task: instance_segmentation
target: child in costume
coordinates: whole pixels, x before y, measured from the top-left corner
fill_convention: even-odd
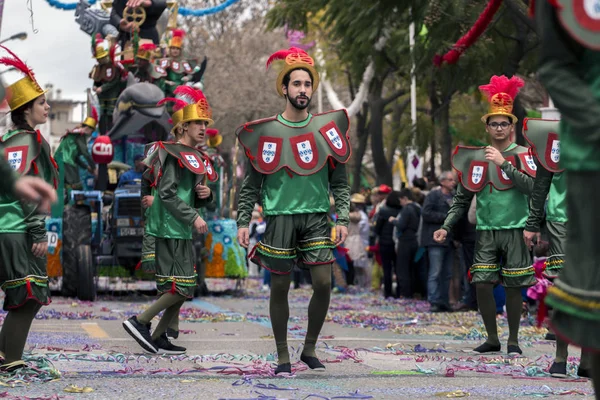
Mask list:
[[[5,293],[4,310],[8,311],[0,332],[0,356],[4,359],[0,372],[10,372],[25,366],[22,356],[27,338],[33,319],[42,306],[50,303],[50,294],[46,269],[47,235],[45,225],[45,216],[40,214],[36,204],[21,201],[7,193],[1,193],[0,198],[0,286]],[[50,153],[50,147],[39,131],[34,130],[35,126],[46,122],[50,107],[46,101],[45,91],[40,87],[28,66],[6,47],[0,46],[10,54],[0,58],[0,64],[14,68],[26,76],[9,86],[8,104],[11,110],[13,128],[0,138],[0,154],[5,157],[12,168],[19,175],[35,175],[56,187],[58,176],[57,167]]]
[[[152,186],[156,188],[155,196],[146,219],[146,233],[155,237],[155,263],[157,287],[160,298],[140,315],[132,317],[123,323],[125,330],[147,351],[153,353],[182,354],[186,349],[171,343],[166,333],[168,327],[178,315],[181,307],[186,299],[193,297],[196,279],[192,245],[192,228],[201,233],[207,233],[207,224],[198,213],[197,209],[212,201],[212,193],[205,183],[206,178],[216,178],[209,159],[197,150],[196,146],[203,141],[207,125],[212,123],[212,112],[206,99],[201,91],[187,87],[194,101],[184,107],[181,120],[182,136],[176,143],[168,142],[157,142],[147,151],[146,165],[150,165],[153,179]],[[160,311],[165,311],[156,329],[150,334],[151,321]]]
[[[275,60],[285,60],[284,66],[277,78],[276,87],[278,94],[286,99],[286,110],[274,117],[246,123],[237,130],[238,139],[244,148],[250,165],[241,187],[238,208],[238,243],[247,248],[249,241],[249,225],[253,209],[260,196],[267,227],[263,237],[250,255],[252,260],[272,272],[271,279],[270,313],[278,356],[278,365],[274,373],[291,373],[291,366],[287,343],[287,325],[289,316],[288,295],[293,267],[297,264],[302,268],[310,269],[314,294],[309,304],[307,336],[300,359],[312,369],[323,370],[324,366],[315,353],[316,343],[328,310],[331,288],[331,267],[334,260],[332,249],[344,241],[347,233],[350,194],[345,165],[351,154],[349,139],[349,119],[346,111],[340,110],[313,115],[307,111],[312,95],[319,83],[319,76],[314,66],[314,60],[300,48],[277,51],[267,60],[267,67]],[[336,229],[338,239],[334,243],[329,236],[328,214],[330,207],[328,190],[332,191],[338,217]]]
[[[598,199],[600,180],[600,74],[600,12],[597,2],[580,0],[568,1],[564,0],[544,1],[539,0],[534,3],[537,24],[539,28],[541,45],[539,77],[561,114],[560,131],[560,168],[565,168],[567,214],[568,218],[566,241],[565,264],[553,286],[549,288],[546,303],[553,308],[551,325],[558,338],[592,352],[591,372],[596,398],[600,398],[600,308],[600,270],[597,263],[600,258],[600,247],[597,240],[600,235],[600,213],[594,200]]]
[[[480,90],[489,97],[489,112],[480,119],[485,123],[492,145],[485,147],[457,147],[452,156],[453,167],[458,171],[459,183],[452,205],[441,228],[434,232],[434,240],[442,244],[451,229],[469,209],[473,197],[476,192],[476,210],[478,237],[475,250],[474,262],[469,271],[472,281],[476,286],[479,307],[488,337],[486,342],[473,350],[478,353],[498,352],[501,348],[496,323],[496,308],[493,292],[494,284],[501,283],[506,291],[506,303],[509,332],[507,351],[509,355],[523,354],[517,342],[522,308],[521,288],[536,284],[530,252],[522,239],[522,231],[528,216],[528,195],[532,189],[531,179],[527,179],[526,175],[535,176],[535,164],[527,149],[512,142],[511,138],[517,118],[512,114],[513,101],[524,82],[518,77],[493,76],[488,85],[480,86]],[[506,170],[514,169],[512,180],[507,176]],[[504,263],[500,267],[500,256]]]
[[[98,121],[98,114],[96,109],[92,106],[90,114],[81,125],[65,134],[61,139],[59,146],[56,151],[56,155],[61,154],[65,168],[64,179],[65,187],[69,189],[81,190],[83,186],[80,177],[79,168],[85,169],[91,174],[96,174],[96,168],[95,163],[88,150],[87,143],[91,135],[96,128]]]

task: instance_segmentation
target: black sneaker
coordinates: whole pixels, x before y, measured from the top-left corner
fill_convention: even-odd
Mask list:
[[[549,370],[549,372],[552,377],[559,378],[567,378],[568,376],[566,371],[567,367],[567,366],[566,362],[556,362],[555,360]]]
[[[500,344],[496,345],[493,345],[489,343],[486,342],[474,349],[473,352],[481,354],[493,353],[498,352],[502,349]]]
[[[275,375],[284,374],[291,374],[291,364],[289,363],[282,363],[284,364],[279,364],[274,371]]]
[[[577,375],[578,377],[583,378],[591,378],[591,371],[580,366],[578,368]]]
[[[135,315],[127,320],[123,322],[123,326],[126,331],[132,336],[143,349],[151,353],[157,353],[158,350],[152,339],[150,332],[150,324],[146,325],[139,323]]]
[[[545,340],[552,341],[556,341],[556,335],[553,333],[548,332],[545,336]]]
[[[311,370],[322,371],[326,369],[324,365],[320,362],[318,358],[301,354],[300,359],[303,363],[307,365]]]
[[[173,340],[178,339],[179,335],[179,331],[173,330],[175,329],[168,328],[166,332],[167,337],[169,340]]]
[[[172,344],[169,340],[166,333],[164,333],[159,337],[154,342],[158,348],[158,354],[177,355],[184,354],[187,349],[183,347]]]
[[[509,356],[513,356],[522,355],[522,351],[518,345],[508,345],[507,348],[507,353]]]

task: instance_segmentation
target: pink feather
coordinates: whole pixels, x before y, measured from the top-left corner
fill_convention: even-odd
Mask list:
[[[280,60],[285,60],[285,59],[288,55],[293,53],[293,51],[289,50],[281,50],[272,54],[267,61],[266,66],[267,70],[273,61]]]
[[[34,76],[33,71],[27,66],[25,62],[21,60],[18,56],[5,46],[0,45],[0,47],[8,52],[12,57],[0,57],[0,64],[13,67],[17,69],[26,75],[30,76],[33,80]]]
[[[521,87],[523,87],[525,83],[520,77],[514,76],[509,79],[505,75],[499,76],[494,75],[491,79],[489,84],[479,86],[480,91],[487,96],[489,101],[495,94],[500,93],[507,93],[510,97],[514,99],[518,93]]]

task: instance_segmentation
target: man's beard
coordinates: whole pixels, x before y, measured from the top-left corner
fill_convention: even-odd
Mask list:
[[[306,96],[297,96],[296,98],[292,98],[288,96],[288,98],[293,107],[299,110],[303,110],[307,108],[310,104],[311,100],[312,99]],[[303,97],[306,99],[307,99],[305,104],[299,104],[297,100],[298,97]]]

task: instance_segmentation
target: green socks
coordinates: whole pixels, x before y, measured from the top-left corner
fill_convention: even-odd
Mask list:
[[[161,296],[147,309],[137,317],[138,322],[143,324],[147,324],[157,315],[162,311],[167,309],[172,306],[179,303],[183,304],[185,297],[177,293],[175,294],[168,292]],[[171,321],[166,321],[167,323]]]
[[[25,304],[18,308],[9,311],[4,321],[0,335],[0,339],[1,345],[0,349],[5,355],[5,359],[4,363],[8,364],[22,359],[23,353],[28,335],[33,320],[42,305],[32,300],[28,300]]]
[[[174,330],[178,330],[178,318],[180,309],[184,303],[185,300],[181,300],[168,307],[164,312],[156,328],[152,334],[152,339],[155,340],[159,338],[173,323],[174,320],[177,328]]]
[[[290,363],[287,341],[287,327],[289,316],[288,294],[291,281],[291,274],[284,275],[273,273],[271,276],[271,292],[269,305],[271,322],[278,355],[278,364]]]
[[[506,294],[506,306],[509,331],[508,345],[518,345],[518,336],[522,311],[523,303],[521,288],[505,288]]]
[[[476,284],[476,290],[478,305],[488,337],[486,343],[496,346],[500,344],[497,331],[496,310],[496,305],[493,293],[493,284]]]
[[[316,357],[315,349],[319,334],[326,318],[330,301],[332,265],[329,264],[310,267],[313,292],[308,309],[308,325],[303,354],[307,356]]]

